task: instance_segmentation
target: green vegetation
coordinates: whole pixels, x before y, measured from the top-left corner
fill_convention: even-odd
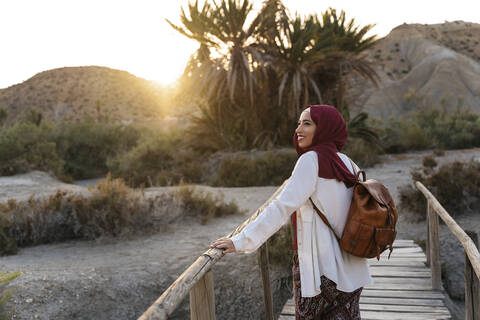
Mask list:
[[[480,147],[480,116],[465,108],[460,108],[453,112],[449,112],[444,110],[430,108],[425,110],[413,112],[397,119],[389,118],[380,130],[380,134],[385,151],[391,153],[399,153],[414,150],[437,149],[460,149],[465,148]]]
[[[55,144],[58,155],[64,160],[65,164],[63,168],[64,173],[75,179],[85,179],[104,175],[108,170],[107,161],[118,154],[122,154],[133,148],[138,143],[142,133],[140,128],[133,126],[128,126],[106,123],[87,122],[81,123],[67,123],[63,122],[55,126],[52,131],[52,139]]]
[[[178,134],[163,132],[158,132],[155,134],[150,134],[129,151],[124,153],[119,153],[118,156],[107,162],[108,168],[114,177],[121,177],[131,186],[145,186],[174,185],[178,184],[182,181],[187,182],[200,182],[202,173],[201,164],[202,158],[187,147]]]
[[[473,160],[469,162],[456,162],[443,165],[436,169],[431,166],[427,166],[422,169],[413,170],[411,174],[413,181],[419,181],[426,186],[450,214],[454,217],[466,213],[477,212],[480,208],[480,163]],[[426,211],[426,201],[423,195],[412,185],[405,185],[400,190],[400,206],[408,210],[414,214],[413,219],[420,221],[425,219]]]
[[[12,175],[33,170],[40,170],[50,172],[64,181],[70,182],[74,179],[91,178],[104,174],[108,171],[107,160],[119,153],[124,152],[136,144],[140,136],[140,129],[126,126],[91,122],[81,123],[74,123],[62,122],[57,124],[45,122],[36,123],[30,122],[19,122],[9,127],[0,127],[0,175]]]
[[[297,158],[297,154],[295,150],[291,149],[281,151],[249,154],[236,154],[223,160],[216,171],[216,176],[212,179],[211,184],[215,186],[238,187],[251,186],[279,185],[290,176]]]

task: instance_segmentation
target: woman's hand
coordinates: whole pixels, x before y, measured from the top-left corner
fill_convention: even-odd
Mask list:
[[[220,248],[218,249],[224,248],[222,255],[223,254],[234,252],[236,251],[236,249],[231,239],[227,238],[223,237],[225,238],[220,238],[214,241],[210,246],[210,248]]]

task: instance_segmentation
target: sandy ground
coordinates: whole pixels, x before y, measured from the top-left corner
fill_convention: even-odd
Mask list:
[[[214,219],[203,225],[194,222],[173,225],[164,233],[124,240],[105,238],[92,241],[71,241],[57,244],[43,245],[21,249],[17,255],[0,258],[0,271],[21,271],[22,275],[13,281],[11,286],[15,289],[8,307],[15,319],[135,319],[166,289],[208,246],[211,241],[225,235],[241,223],[265,201],[278,187],[217,188],[198,186],[224,195],[226,200],[234,200],[246,214]],[[38,196],[50,194],[60,188],[85,193],[89,193],[84,187],[98,180],[83,181],[75,185],[61,183],[44,173],[36,171],[27,174],[0,178],[0,202],[9,198],[26,199],[32,194]],[[411,182],[409,171],[414,166],[421,166],[421,160],[428,152],[386,156],[385,163],[366,170],[368,178],[375,178],[385,183],[396,199],[398,195],[398,187]],[[213,268],[220,270],[218,280],[238,284],[239,279],[228,279],[235,276],[235,268],[244,268],[243,272],[248,275],[250,266],[241,263],[250,259],[254,265],[255,255],[228,255]],[[411,223],[400,213],[398,238],[425,239],[425,226],[419,223]],[[446,151],[445,156],[436,158],[441,163],[474,158],[480,162],[480,149]],[[448,231],[441,229],[443,257],[451,251],[459,253],[463,263],[463,252],[448,235]],[[480,232],[480,218],[472,216],[459,219],[460,226]],[[151,196],[168,191],[172,187],[146,188],[145,193]],[[185,302],[181,307],[184,315],[188,312]],[[250,314],[247,318],[256,319],[258,315]],[[217,300],[217,310],[224,308]],[[452,269],[464,269],[455,264]],[[220,291],[225,293],[216,287],[216,298]]]

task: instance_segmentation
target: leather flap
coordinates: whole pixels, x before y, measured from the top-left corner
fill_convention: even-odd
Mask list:
[[[382,184],[376,180],[372,179],[368,179],[367,181],[363,182],[358,182],[356,183],[360,184],[365,187],[375,200],[380,203],[387,207],[389,206],[391,207],[395,207],[393,200],[387,188]]]

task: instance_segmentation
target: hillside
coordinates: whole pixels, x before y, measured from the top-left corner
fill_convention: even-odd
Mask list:
[[[19,84],[0,90],[0,109],[6,110],[6,117],[2,121],[8,125],[31,115],[32,110],[41,113],[43,118],[56,121],[62,119],[75,121],[84,118],[88,115],[96,121],[153,121],[161,117],[168,103],[167,90],[154,82],[139,78],[125,71],[97,66],[83,66],[81,67],[65,67],[41,72],[29,79]]]
[[[368,59],[376,65],[376,69],[381,79],[378,90],[371,84],[353,78],[348,99],[354,110],[364,110],[375,116],[383,118],[402,114],[413,109],[431,107],[438,107],[453,110],[458,106],[467,107],[476,113],[480,113],[480,24],[469,23],[460,21],[432,25],[404,24],[395,28],[385,37],[379,40],[377,44],[368,52]]]

